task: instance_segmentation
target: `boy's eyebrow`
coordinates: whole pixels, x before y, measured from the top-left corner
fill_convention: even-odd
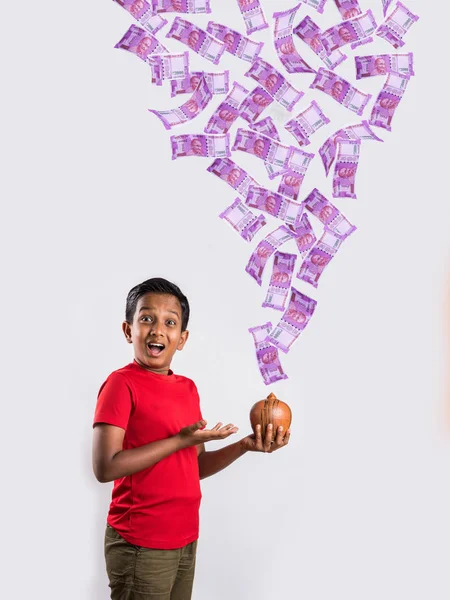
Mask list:
[[[139,309],[139,313],[146,310],[152,310],[152,307],[148,307],[144,306]],[[180,318],[179,313],[175,311],[169,310],[166,311],[173,314],[174,314],[179,318]]]

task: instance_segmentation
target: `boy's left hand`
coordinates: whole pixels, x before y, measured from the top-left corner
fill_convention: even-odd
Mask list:
[[[266,434],[263,441],[261,433],[261,425],[256,425],[256,433],[248,436],[241,440],[242,447],[247,451],[256,451],[260,452],[271,453],[287,445],[290,438],[290,428],[285,433],[284,429],[277,428],[275,439],[272,443],[272,433],[273,425],[269,424],[266,429]]]

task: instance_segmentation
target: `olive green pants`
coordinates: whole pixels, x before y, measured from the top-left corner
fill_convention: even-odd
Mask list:
[[[149,549],[133,545],[124,540],[111,526],[107,525],[105,535],[105,552],[106,568],[110,583],[111,593],[111,600],[191,600],[195,569],[197,540],[181,548],[172,550]]]

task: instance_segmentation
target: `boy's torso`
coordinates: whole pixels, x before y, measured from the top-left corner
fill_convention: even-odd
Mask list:
[[[196,446],[193,446],[176,452],[163,459],[152,467],[115,481],[108,519],[108,523],[129,542],[143,547],[170,548],[183,546],[198,538],[198,514],[201,497]],[[194,383],[189,379],[174,375],[163,376],[150,373],[134,362],[112,374],[108,380],[120,382],[120,395],[124,395],[123,379],[131,399],[131,406],[123,444],[123,450],[135,448],[176,435],[183,428],[201,419],[198,394]],[[118,396],[117,402],[129,400]]]

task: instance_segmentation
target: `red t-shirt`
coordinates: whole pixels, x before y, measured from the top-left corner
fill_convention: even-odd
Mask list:
[[[201,496],[197,451],[195,446],[176,451],[153,466],[115,481],[107,521],[128,543],[148,548],[167,549],[181,548],[199,537],[199,511]],[[193,381],[170,371],[168,375],[157,374],[146,370],[134,362],[110,374],[100,389],[93,423],[107,423],[125,429],[123,450],[134,448],[175,435],[184,427],[202,419],[198,391]]]

